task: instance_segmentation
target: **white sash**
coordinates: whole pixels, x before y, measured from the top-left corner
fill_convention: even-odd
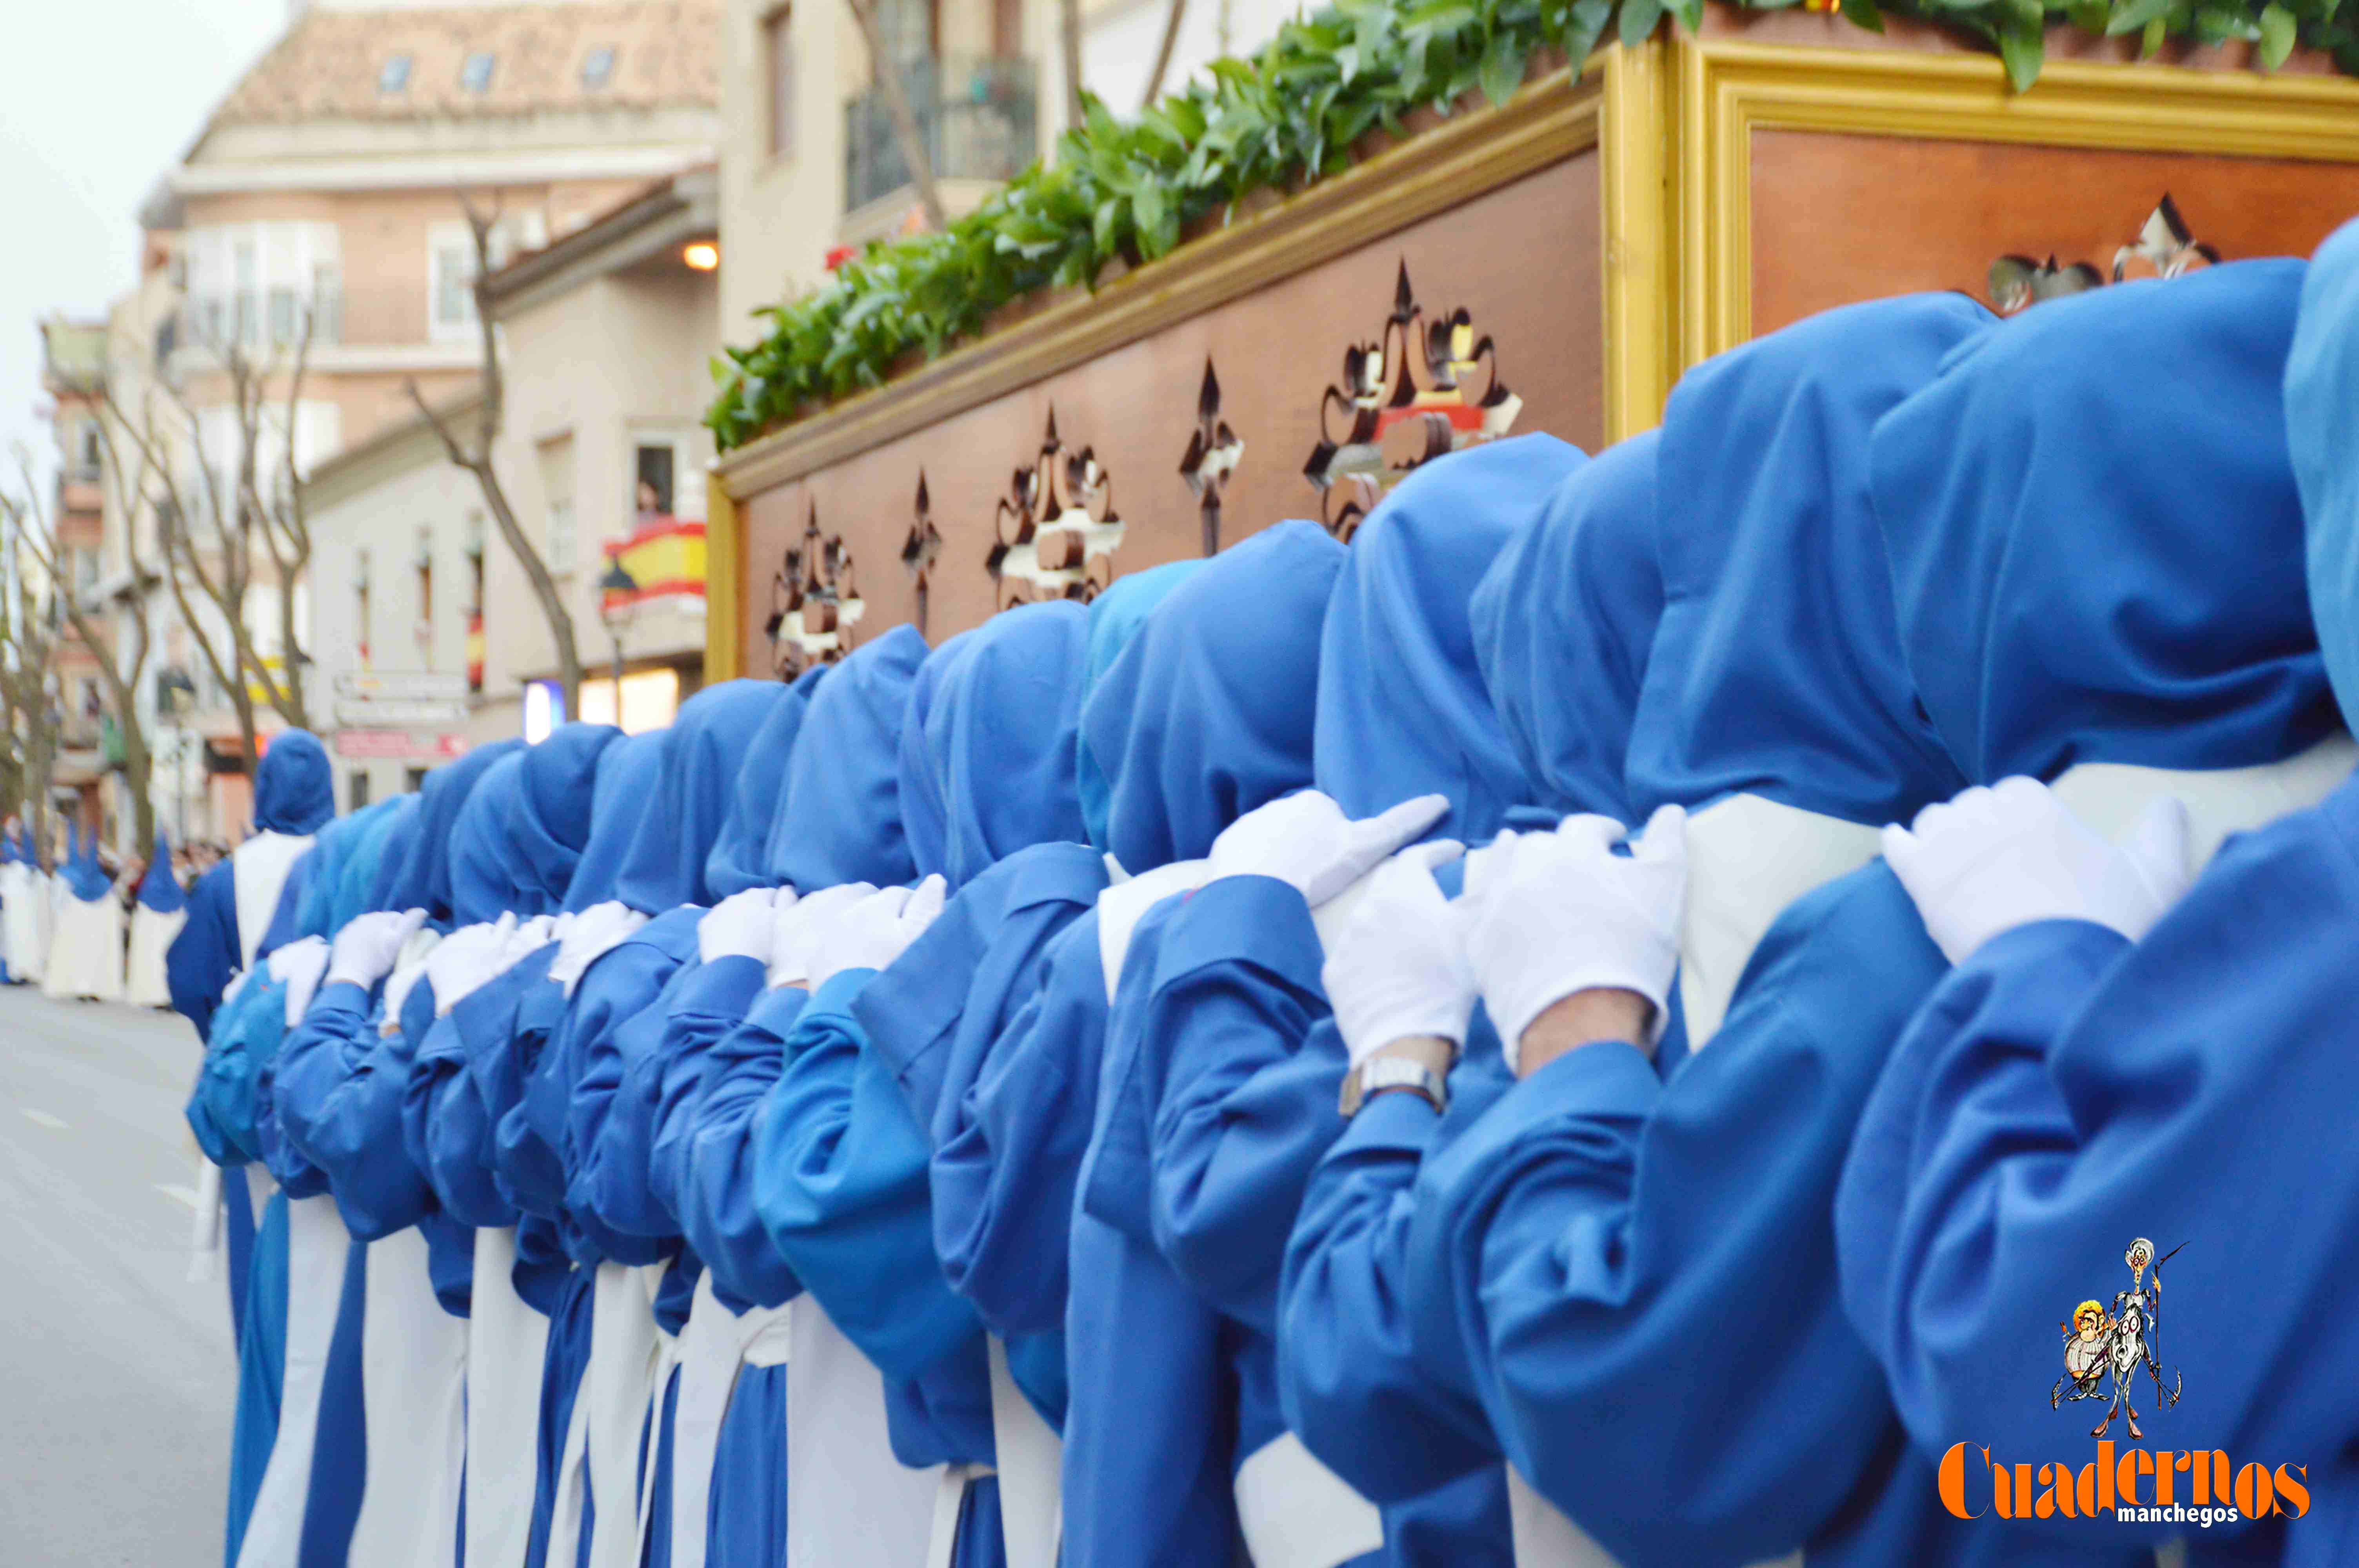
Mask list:
[[[432,1289],[426,1239],[415,1226],[369,1245],[366,1255],[363,1352],[366,1481],[347,1560],[348,1568],[414,1568],[450,1562],[455,1553],[464,1456],[467,1324],[443,1310]]]
[[[655,1519],[655,1495],[658,1478],[658,1451],[662,1438],[663,1410],[667,1396],[680,1369],[683,1335],[676,1336],[657,1324],[658,1345],[650,1385],[650,1398],[645,1416],[646,1444],[638,1475],[638,1494],[636,1517],[639,1533],[639,1560],[645,1563]],[[678,1474],[679,1408],[676,1402],[673,1433],[676,1481]],[[679,1521],[675,1519],[672,1530],[677,1536]]]
[[[295,862],[312,846],[314,837],[266,831],[255,835],[232,852],[233,883],[241,968],[252,968],[259,943],[266,934],[286,880]]]
[[[476,1230],[465,1373],[466,1563],[487,1568],[522,1568],[529,1536],[537,1465],[540,1391],[549,1321],[516,1294],[511,1279],[516,1250],[513,1228]]]
[[[1024,1395],[1013,1379],[1004,1343],[995,1335],[988,1343],[994,1433],[1006,1568],[1057,1568],[1061,1537],[1061,1440]]]
[[[310,1487],[327,1359],[334,1332],[350,1238],[330,1195],[288,1199],[288,1273],[285,1356],[279,1418],[276,1437],[237,1559],[237,1568],[296,1568]]]
[[[2348,734],[2337,734],[2299,754],[2276,763],[2226,770],[2175,771],[2113,763],[2083,763],[2068,770],[2051,787],[2060,802],[2107,838],[2120,839],[2152,800],[2164,795],[2177,797],[2188,807],[2194,867],[2204,867],[2230,834],[2251,830],[2321,802],[2350,776],[2359,760],[2359,747]]]
[[[1255,1568],[1327,1568],[1381,1548],[1385,1541],[1379,1510],[1313,1455],[1293,1433],[1287,1431],[1246,1458],[1235,1475],[1234,1490],[1242,1533]]]
[[[788,1568],[915,1568],[926,1560],[943,1466],[917,1470],[901,1465],[892,1454],[886,1425],[883,1380],[876,1369],[829,1319],[818,1303],[806,1292],[790,1303],[788,1411]]]
[[[640,1534],[637,1510],[640,1447],[658,1351],[657,1332],[650,1303],[653,1282],[641,1270],[613,1262],[601,1262],[595,1278],[591,1352],[577,1405],[587,1410],[584,1446],[593,1517],[588,1568],[637,1568]],[[658,1279],[665,1265],[649,1266]]]
[[[739,1372],[752,1345],[772,1329],[782,1343],[788,1308],[756,1308],[735,1316],[715,1296],[709,1270],[699,1281],[690,1312],[677,1346],[679,1389],[673,1425],[671,1568],[702,1568],[708,1553],[708,1510],[718,1439]]]
[[[1505,1466],[1515,1560],[1518,1568],[1619,1568],[1614,1559],[1564,1514],[1529,1485],[1511,1465]]]
[[[1879,852],[1879,829],[1742,793],[1723,799],[1689,816],[1686,833],[1690,867],[1678,979],[1690,1050],[1701,1050],[1721,1025],[1740,977],[1760,940],[1779,914],[1801,895],[1866,863]]]

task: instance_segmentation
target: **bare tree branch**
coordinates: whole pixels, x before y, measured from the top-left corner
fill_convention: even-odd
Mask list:
[[[1087,119],[1082,79],[1082,21],[1080,0],[1059,0],[1060,39],[1066,91],[1067,121],[1069,127],[1078,127]]]
[[[902,80],[899,60],[889,54],[876,19],[873,0],[847,0],[862,32],[869,56],[872,81],[884,99],[897,146],[915,186],[929,225],[937,232],[947,228],[948,220],[920,128]]]
[[[1187,0],[1169,0],[1165,24],[1142,99],[1142,108],[1151,106],[1159,96],[1180,31]]]

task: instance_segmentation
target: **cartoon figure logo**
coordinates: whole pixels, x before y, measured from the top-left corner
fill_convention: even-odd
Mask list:
[[[2130,1288],[2115,1292],[2110,1312],[2094,1299],[2081,1303],[2070,1322],[2061,1325],[2065,1373],[2051,1389],[2051,1409],[2065,1401],[2107,1397],[2110,1380],[2110,1402],[2104,1416],[2092,1431],[2091,1437],[2103,1437],[2116,1414],[2126,1415],[2129,1437],[2142,1439],[2137,1412],[2129,1401],[2136,1371],[2143,1366],[2153,1381],[2158,1400],[2167,1406],[2180,1402],[2184,1375],[2174,1368],[2174,1382],[2167,1388],[2160,1379],[2158,1343],[2162,1263],[2181,1249],[2156,1259],[2151,1241],[2138,1237],[2124,1255],[2133,1276]],[[2154,1272],[2150,1284],[2146,1278],[2149,1266]]]

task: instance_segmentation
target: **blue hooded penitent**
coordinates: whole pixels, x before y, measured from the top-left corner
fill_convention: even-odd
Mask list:
[[[1964,957],[1910,1022],[1862,1117],[1834,1206],[1844,1306],[1887,1373],[1894,1399],[1920,1446],[1971,1432],[1995,1454],[2082,1438],[2111,1396],[2051,1408],[2007,1395],[2061,1375],[2060,1338],[2024,1329],[2130,1285],[2122,1252],[2135,1236],[2189,1249],[2167,1267],[2158,1339],[2166,1384],[2185,1357],[2183,1397],[2159,1411],[2144,1377],[2129,1397],[2155,1443],[2286,1455],[2324,1453],[2359,1431],[2359,1339],[2346,1306],[2359,1285],[2359,1158],[2332,1126],[2359,1089],[2343,1021],[2359,1010],[2348,943],[2359,922],[2359,790],[2345,783],[2325,804],[2228,841],[2182,900],[2136,945],[2091,920],[2043,920],[2006,931]],[[1925,509],[1889,516],[1906,643],[1936,716],[1984,775],[2121,761],[2171,770],[2149,786],[2190,803],[2199,844],[2320,796],[2350,762],[2313,744],[2332,720],[2325,667],[2303,620],[2304,564],[2351,527],[2348,512],[2296,510],[2281,416],[2297,435],[2325,427],[2316,410],[2277,411],[2311,374],[2288,348],[2319,349],[2311,305],[2349,287],[2349,273],[2304,292],[2299,262],[2241,263],[2039,307],[1891,416],[1877,434],[1877,474]],[[2287,1562],[2335,1560],[2336,1524],[2316,1515],[2286,1527]],[[2310,1485],[2321,1513],[2357,1502],[2348,1466],[2312,1462]],[[1942,453],[1904,453],[1907,433],[1946,412]],[[2023,441],[2068,419],[2077,433],[2070,457]],[[1940,561],[1953,563],[1942,593],[1913,589]],[[2240,1194],[2235,1226],[2214,1220],[2219,1192]],[[2239,793],[2230,771],[2285,762]],[[2349,407],[2331,412],[2338,451],[2348,445]],[[2074,805],[2088,779],[2067,776],[2059,793]],[[2307,591],[2323,601],[2340,589],[2312,577]],[[2082,1531],[2122,1534],[2111,1518]]]
[[[2299,321],[2285,370],[2285,416],[2292,465],[2310,526],[2307,543],[2308,597],[2329,673],[2345,715],[2359,714],[2359,457],[2350,438],[2349,411],[2359,406],[2359,225],[2346,224],[2319,248],[2304,284]]]
[[[927,654],[910,685],[897,750],[897,796],[905,840],[918,878],[944,873],[947,862],[949,812],[927,736],[926,718],[953,672],[972,644],[973,632],[959,633]]]
[[[1316,524],[1298,520],[1280,523],[1232,546],[1187,579],[1165,587],[1158,607],[1096,683],[1082,718],[1083,755],[1103,771],[1107,803],[1103,844],[1132,874],[1205,855],[1221,829],[1254,807],[1303,784],[1311,752],[1321,620],[1348,552]]]
[[[1317,719],[1317,782],[1352,817],[1365,817],[1422,793],[1446,794],[1453,805],[1428,835],[1480,843],[1496,833],[1512,807],[1527,803],[1533,789],[1497,724],[1480,676],[1468,614],[1470,597],[1497,553],[1571,471],[1587,460],[1579,449],[1544,434],[1488,443],[1419,467],[1362,524],[1329,606],[1323,629]]]
[[[2288,460],[2282,384],[2305,267],[2296,260],[2242,263],[2054,302],[1968,344],[1936,381],[1876,425],[1873,445],[1875,509],[1886,545],[1909,672],[1941,739],[1976,783],[2020,773],[2049,780],[2077,762],[2109,761],[2179,769],[2231,767],[2292,755],[2339,727],[2305,590],[2302,503]]]
[[[362,908],[364,912],[397,911],[396,900],[404,890],[410,857],[420,829],[422,792],[411,791],[399,797],[407,806],[393,817],[375,851],[376,865],[370,878]]]
[[[385,861],[401,826],[418,809],[415,794],[402,794],[382,804],[382,809],[371,809],[368,824],[352,855],[348,856],[332,898],[330,912],[331,935],[370,906],[369,900],[381,879]]]
[[[816,728],[825,713],[827,746],[798,744],[790,764],[787,793],[764,851],[767,880],[808,892],[858,881],[881,886],[905,884],[915,878],[897,798],[899,745],[913,682],[928,651],[923,636],[905,624],[856,649],[838,665],[813,698],[806,728]],[[830,833],[812,833],[810,825],[820,820],[838,824]]]
[[[642,819],[655,797],[673,736],[673,730],[666,729],[629,737],[602,751],[593,785],[591,827],[569,882],[562,907],[575,914],[616,898],[619,874],[641,829]]]
[[[97,835],[94,829],[86,837],[80,835],[70,823],[69,828],[71,850],[62,874],[72,897],[83,902],[92,902],[105,896],[111,886],[111,881],[97,860]]]
[[[299,836],[316,832],[334,816],[332,774],[326,751],[315,736],[302,730],[287,730],[273,736],[255,776],[254,828]]]
[[[1601,453],[1498,553],[1470,602],[1476,653],[1493,707],[1542,805],[1560,813],[1598,813],[1631,821],[1624,780],[1632,721],[1665,600],[1657,551],[1656,490],[1660,431],[1647,431]]]
[[[555,912],[563,904],[592,828],[597,783],[606,752],[625,737],[614,727],[577,722],[563,725],[525,753],[522,789],[514,798],[503,824],[507,863],[519,869],[516,911],[524,915]]]
[[[1201,561],[1179,561],[1119,577],[1093,604],[1082,685],[1085,703],[1077,761],[1077,784],[1084,828],[1090,843],[1110,850],[1108,819],[1112,806],[1108,769],[1093,752],[1086,699],[1098,689],[1111,666],[1163,599],[1203,565]]]
[[[408,838],[401,871],[382,901],[382,907],[395,910],[425,909],[429,925],[448,930],[452,914],[451,842],[455,823],[468,795],[483,774],[503,757],[524,749],[523,740],[512,738],[476,749],[429,773],[419,791],[419,805],[413,817],[418,827]]]
[[[737,892],[766,884],[763,853],[785,792],[788,762],[817,686],[832,666],[816,664],[793,682],[754,735],[737,772],[729,814],[706,860],[705,882],[710,898],[716,903]]]
[[[529,750],[519,750],[504,756],[483,773],[453,821],[449,844],[451,924],[457,928],[496,920],[503,912],[513,910],[522,917],[539,913],[538,889],[528,901],[516,883],[507,855],[506,820],[524,794],[523,773]]]
[[[944,873],[953,892],[1008,855],[1036,843],[1081,841],[1082,833],[1074,783],[1075,739],[1088,612],[1076,602],[1060,600],[1006,611],[961,640],[965,652],[937,687],[923,719],[924,734],[945,812]]]
[[[168,837],[159,827],[155,834],[155,848],[139,885],[138,903],[158,914],[168,914],[186,907],[186,895],[173,871],[171,847]]]
[[[683,904],[707,904],[713,901],[705,885],[705,865],[730,810],[740,766],[753,741],[776,706],[792,700],[790,688],[771,681],[735,679],[705,688],[682,705],[670,728],[672,738],[655,806],[642,819],[639,833],[617,876],[615,896],[634,908],[654,915]]]

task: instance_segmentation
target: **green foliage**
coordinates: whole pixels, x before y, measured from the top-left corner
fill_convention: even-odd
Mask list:
[[[818,290],[767,309],[768,337],[714,363],[718,395],[706,418],[724,450],[884,380],[913,355],[930,359],[978,333],[994,310],[1052,287],[1094,287],[1110,263],[1136,265],[1169,253],[1191,224],[1227,221],[1240,200],[1258,190],[1296,189],[1344,169],[1365,134],[1399,132],[1405,116],[1423,105],[1445,114],[1471,92],[1504,103],[1544,49],[1578,61],[1609,36],[1628,46],[1645,41],[1664,20],[1695,30],[1703,0],[1336,0],[1330,7],[1288,22],[1255,59],[1216,60],[1205,75],[1125,121],[1090,98],[1085,123],[1062,135],[1053,163],[1034,165],[946,230],[871,245]],[[1806,0],[1879,32],[1886,11],[1919,16],[1969,33],[1995,49],[2017,91],[2030,88],[2041,68],[2045,27],[2059,21],[2104,35],[2138,34],[2148,55],[2167,38],[2251,42],[2263,67],[2274,70],[2298,44],[2329,51],[2343,70],[2359,75],[2359,24],[2331,0]],[[1797,0],[1740,0],[1759,9],[1789,6]]]

